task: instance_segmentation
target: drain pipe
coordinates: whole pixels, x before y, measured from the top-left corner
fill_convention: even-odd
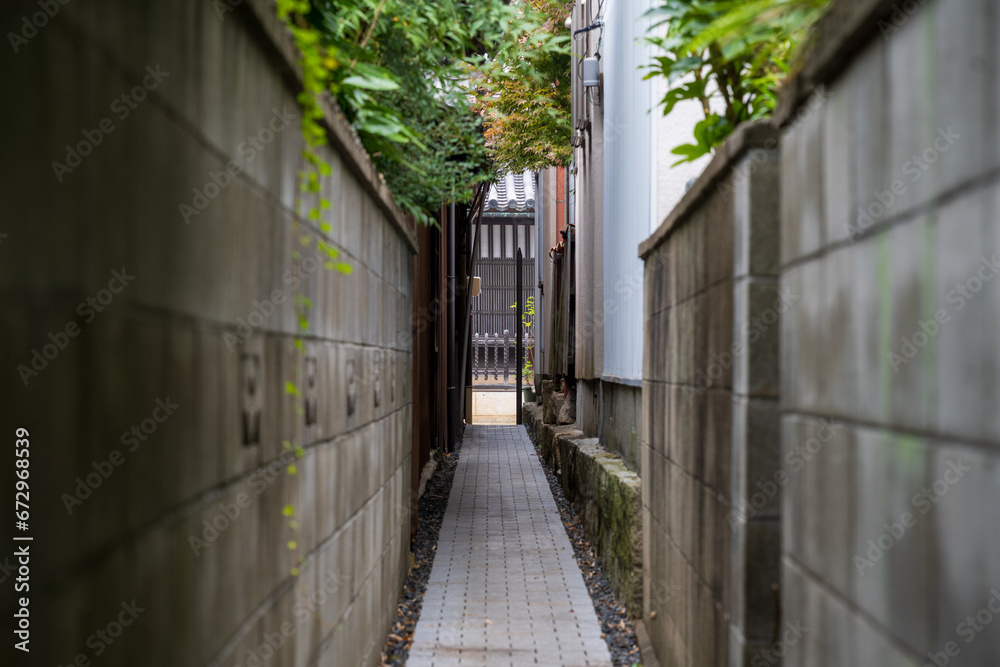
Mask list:
[[[461,361],[461,376],[462,390],[459,396],[459,418],[465,417],[466,393],[464,384],[466,375],[469,343],[468,338],[471,326],[471,299],[468,288],[466,294],[466,309],[463,327]],[[473,199],[473,205],[476,212],[476,226],[466,274],[471,284],[474,269],[479,253],[479,247],[481,224],[485,207],[485,199],[486,185],[481,183],[479,192]]]
[[[447,255],[447,272],[446,276],[448,301],[446,329],[449,333],[447,356],[447,400],[449,417],[447,426],[448,438],[448,452],[454,452],[457,435],[456,395],[456,373],[455,324],[455,301],[457,297],[455,273],[455,203],[448,205],[447,222],[448,226],[446,251]]]

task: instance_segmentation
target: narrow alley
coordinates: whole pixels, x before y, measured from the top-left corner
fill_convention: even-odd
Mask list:
[[[524,665],[609,665],[611,660],[595,611],[532,443],[522,426],[472,426],[467,429],[422,610],[407,664],[413,667],[447,667],[453,665],[519,666]]]
[[[998,667],[1000,651],[1000,0],[2,0],[0,129],[0,432],[5,433],[0,496],[15,507],[0,533],[0,666],[9,667]]]

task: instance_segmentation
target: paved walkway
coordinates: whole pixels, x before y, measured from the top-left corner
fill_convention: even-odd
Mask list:
[[[554,666],[611,665],[611,659],[598,620],[545,477],[523,426],[468,426],[439,539],[437,550],[407,667],[466,665],[539,665]]]

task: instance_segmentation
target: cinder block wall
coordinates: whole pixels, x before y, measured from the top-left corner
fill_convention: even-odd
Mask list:
[[[618,382],[598,381],[598,397],[596,401],[599,405],[596,434],[604,447],[621,458],[625,465],[638,474],[642,475],[640,450],[641,432],[641,387]],[[580,411],[578,398],[578,415]]]
[[[112,2],[55,4],[58,14],[0,62],[5,91],[0,264],[0,349],[4,358],[3,429],[9,438],[4,470],[12,471],[15,427],[30,433],[31,652],[21,664],[182,665],[375,665],[407,568],[411,430],[410,329],[413,237],[343,120],[330,111],[331,145],[321,152],[333,169],[325,183],[332,229],[325,234],[295,215],[302,150],[292,53],[266,4],[189,0],[178,3]],[[351,275],[329,271],[310,262],[318,237],[336,246]],[[312,303],[303,353],[296,349],[295,281]],[[60,182],[51,164],[90,136],[95,144]],[[39,10],[36,2],[4,3],[2,26],[14,30]],[[24,384],[19,366],[31,367],[33,349],[45,355]],[[115,100],[125,93],[136,103],[125,118]],[[285,392],[286,380],[298,383],[305,406]],[[166,74],[141,91],[148,67]],[[179,205],[204,206],[187,224]],[[304,448],[301,460],[284,454],[284,442]],[[4,474],[4,498],[13,498],[13,475]],[[127,627],[112,625],[134,600]],[[236,176],[221,176],[230,160],[237,160]],[[104,117],[113,129],[96,141]],[[282,125],[275,113],[295,116]],[[61,336],[75,322],[75,336]]]
[[[639,247],[645,262],[645,348],[642,396],[643,599],[645,621],[660,663],[666,666],[749,665],[769,642],[780,619],[779,594],[780,508],[776,491],[755,505],[751,500],[759,482],[768,483],[777,465],[778,429],[777,321],[783,308],[778,295],[778,166],[777,135],[769,124],[744,125],[718,152],[714,160],[657,231]]]
[[[791,479],[784,489],[783,606],[785,617],[810,629],[787,648],[786,665],[993,665],[1000,661],[1000,634],[995,616],[1000,607],[1000,540],[996,510],[1000,503],[1000,373],[1000,282],[995,258],[1000,250],[998,219],[1000,149],[996,33],[1000,20],[996,3],[980,0],[931,1],[923,3],[836,2],[833,19],[823,25],[817,50],[786,98],[786,124],[782,139],[782,286],[803,297],[782,319],[782,455]]]

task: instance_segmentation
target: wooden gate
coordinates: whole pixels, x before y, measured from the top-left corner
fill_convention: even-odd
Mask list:
[[[502,217],[487,212],[483,220],[480,242],[480,250],[475,272],[481,279],[481,293],[472,300],[471,322],[473,334],[472,366],[474,382],[484,382],[489,368],[490,381],[499,382],[502,374],[504,384],[516,373],[515,352],[516,323],[515,296],[516,248],[522,251],[522,283],[526,295],[532,294],[535,283],[534,215],[512,214]],[[525,344],[528,344],[528,332],[525,332]]]

